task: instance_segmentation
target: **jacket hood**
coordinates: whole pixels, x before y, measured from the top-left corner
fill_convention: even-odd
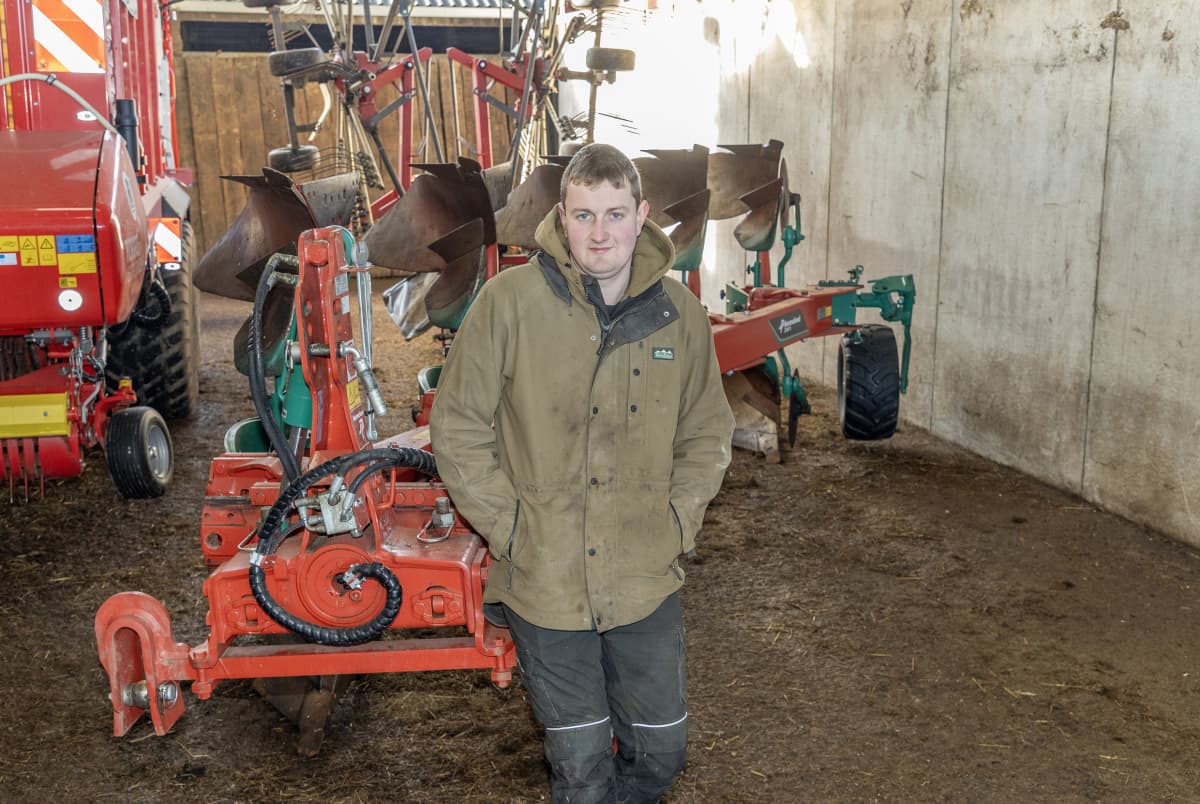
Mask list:
[[[635,247],[629,284],[626,293],[627,298],[641,294],[666,275],[675,262],[675,254],[673,245],[666,233],[656,224],[647,217]],[[555,206],[544,218],[535,232],[535,240],[547,254],[553,258],[566,280],[573,296],[583,303],[587,300],[579,270],[573,265],[569,250],[569,244]]]

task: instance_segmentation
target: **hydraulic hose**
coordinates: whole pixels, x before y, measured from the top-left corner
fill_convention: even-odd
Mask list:
[[[343,577],[373,578],[385,588],[386,596],[384,608],[370,622],[360,626],[341,628],[320,626],[293,615],[276,602],[267,592],[264,574],[261,568],[252,566],[249,578],[252,591],[263,610],[276,622],[307,640],[318,644],[338,646],[350,646],[364,643],[375,639],[386,629],[399,613],[402,601],[402,590],[398,578],[384,564],[374,562],[366,564],[356,564],[349,567]],[[348,586],[359,581],[350,582],[342,580]]]
[[[261,347],[262,314],[269,291],[276,282],[276,267],[283,264],[298,268],[298,257],[277,253],[269,259],[258,281],[251,316],[247,342],[248,371],[252,400],[265,434],[272,448],[279,456],[283,469],[285,481],[294,481],[300,476],[300,463],[288,444],[286,436],[273,414],[266,385],[265,371]]]
[[[275,552],[284,537],[278,530],[287,512],[308,487],[327,476],[344,473],[355,465],[366,463],[368,467],[363,474],[392,466],[414,469],[428,475],[437,473],[433,455],[422,450],[407,448],[375,449],[363,450],[334,458],[298,476],[286,486],[263,520],[257,532],[258,542],[250,558],[249,581],[252,593],[262,609],[279,624],[309,641],[324,645],[349,646],[373,640],[388,628],[399,612],[402,600],[402,588],[394,573],[383,564],[376,562],[351,565],[339,579],[348,588],[355,588],[366,578],[371,578],[383,586],[386,594],[384,607],[369,623],[347,628],[336,628],[316,625],[288,612],[270,594],[262,564],[263,559]]]
[[[151,278],[144,290],[145,295],[153,299],[154,307],[148,309],[140,303],[135,309],[133,317],[140,325],[154,331],[161,330],[166,324],[171,313],[172,305],[169,293],[164,285],[155,278]]]

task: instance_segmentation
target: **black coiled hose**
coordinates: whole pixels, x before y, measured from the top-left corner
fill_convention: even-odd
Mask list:
[[[167,324],[172,308],[172,304],[169,293],[161,280],[155,275],[143,288],[142,294],[131,318],[144,327],[152,331],[160,330]]]
[[[381,563],[374,562],[366,564],[356,564],[349,567],[345,574],[373,578],[385,588],[386,598],[384,607],[374,619],[364,625],[345,628],[335,628],[316,625],[288,612],[270,596],[265,583],[265,575],[261,567],[252,565],[250,569],[250,585],[256,599],[262,608],[273,620],[309,641],[323,645],[350,646],[364,643],[375,639],[388,627],[398,614],[402,603],[402,591],[400,583],[394,573]]]
[[[252,593],[262,609],[279,624],[309,641],[324,645],[349,646],[371,641],[388,628],[399,612],[402,600],[402,588],[394,573],[380,562],[352,565],[341,578],[348,587],[347,577],[372,578],[384,587],[386,595],[384,607],[371,621],[363,625],[346,628],[325,627],[304,620],[285,610],[270,594],[261,561],[276,551],[283,537],[278,528],[287,512],[308,487],[324,477],[342,473],[360,463],[370,464],[364,474],[392,467],[410,468],[427,475],[436,475],[436,463],[431,453],[411,448],[376,448],[363,450],[334,458],[302,474],[289,483],[268,512],[257,532],[258,542],[251,557],[249,580]]]

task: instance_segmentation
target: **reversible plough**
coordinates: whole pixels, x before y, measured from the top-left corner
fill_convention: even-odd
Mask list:
[[[407,145],[387,168],[395,185],[368,205],[361,171],[348,171],[296,183],[288,170],[312,164],[316,154],[297,145],[297,125],[289,119],[290,144],[272,157],[262,176],[237,178],[251,189],[245,211],[197,266],[197,284],[221,295],[254,299],[253,314],[234,341],[235,363],[248,376],[257,416],[233,425],[210,469],[199,536],[204,560],[213,570],[206,583],[208,637],[195,647],[175,641],[166,607],[147,595],[128,591],[108,599],[95,618],[100,657],[109,677],[117,736],[148,714],[156,734],[165,734],[184,712],[183,684],[202,700],[223,680],[250,679],[301,726],[300,750],[315,753],[341,684],[351,674],[463,668],[486,669],[497,684],[508,684],[516,661],[511,638],[481,615],[490,557],[482,540],[459,516],[438,477],[427,425],[440,367],[420,372],[413,430],[380,439],[375,420],[387,409],[372,371],[372,265],[403,271],[418,292],[400,294],[408,306],[392,315],[413,322],[406,336],[435,326],[446,349],[482,283],[535,249],[533,230],[556,202],[565,158],[519,147],[542,139],[518,128],[510,161],[494,165],[482,140],[478,160],[411,162]],[[856,439],[887,438],[896,428],[900,395],[906,383],[914,286],[910,275],[863,282],[857,266],[847,279],[789,289],[784,269],[802,235],[799,196],[790,190],[780,141],[762,144],[647,151],[636,159],[654,220],[670,232],[681,278],[698,296],[704,241],[710,220],[737,219],[733,236],[753,260],[745,269],[751,281],[724,287],[725,311],[710,313],[716,351],[739,426],[734,443],[775,458],[785,399],[791,439],[808,402],[784,347],[821,336],[839,336],[838,403],[843,434]],[[546,21],[530,12],[519,56],[499,66],[450,54],[476,73],[477,131],[490,132],[486,114],[499,103],[487,91],[497,81],[521,90],[513,112],[524,125],[547,117],[547,94],[561,70],[561,50],[537,38]],[[368,137],[380,114],[362,88],[381,78],[420,75],[415,65],[391,74],[375,52],[270,56],[285,87],[301,78],[334,84],[345,101],[342,110]],[[632,59],[597,47],[585,76],[595,85]],[[862,307],[903,328],[902,351],[890,327],[856,321]],[[606,3],[595,3],[592,15],[567,30],[598,33]],[[785,255],[771,274],[770,251],[781,240]],[[277,7],[272,7],[277,46],[285,38]]]

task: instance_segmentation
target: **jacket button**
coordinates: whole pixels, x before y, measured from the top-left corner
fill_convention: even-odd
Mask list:
[[[594,334],[590,336],[590,340],[592,341],[596,341],[597,340],[597,336]]]
[[[633,370],[633,375],[636,376],[640,376],[640,369],[636,368],[634,369]]]
[[[598,485],[598,480],[595,476],[590,479],[590,483],[593,487],[594,486]]]
[[[635,404],[630,407],[631,412],[636,412],[637,410],[637,405]]]
[[[593,556],[596,554],[596,550],[593,548],[589,548],[588,553],[589,556]]]
[[[593,415],[598,414],[598,407],[593,407],[592,410]]]

